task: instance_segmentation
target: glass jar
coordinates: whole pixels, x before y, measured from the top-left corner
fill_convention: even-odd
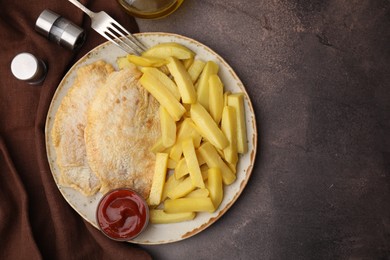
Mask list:
[[[125,11],[131,15],[139,18],[150,19],[155,19],[164,17],[172,13],[181,5],[184,0],[118,0],[119,4],[123,7]]]

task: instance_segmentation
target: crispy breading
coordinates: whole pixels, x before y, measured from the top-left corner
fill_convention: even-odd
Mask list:
[[[87,109],[97,90],[103,87],[109,74],[115,71],[111,64],[101,61],[84,66],[78,69],[75,81],[63,99],[59,107],[54,120],[52,132],[51,132],[57,158],[57,162],[60,172],[59,184],[72,187],[80,191],[87,196],[95,194],[100,188],[100,182],[89,166],[86,157],[86,151],[84,139],[84,131],[87,119]]]
[[[101,182],[101,192],[106,193],[108,190],[123,187],[133,188],[146,198],[149,194],[153,177],[155,162],[155,155],[150,150],[161,134],[158,110],[159,104],[139,83],[140,72],[134,68],[126,68],[118,72],[114,72],[108,77],[106,85],[98,91],[88,109],[87,124],[85,131],[85,139],[88,162],[91,168],[97,175]]]

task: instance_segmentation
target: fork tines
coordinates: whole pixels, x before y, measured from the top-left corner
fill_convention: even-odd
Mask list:
[[[138,55],[139,55],[147,49],[139,40],[130,33],[122,26],[118,23],[114,21],[111,21],[109,25],[108,27],[107,25],[107,30],[104,31],[105,37],[105,38],[109,40],[125,51],[130,53],[134,53]]]

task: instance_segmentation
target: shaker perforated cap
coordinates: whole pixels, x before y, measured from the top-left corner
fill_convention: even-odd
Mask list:
[[[40,15],[36,21],[35,28],[36,31],[50,40],[58,44],[71,50],[75,50],[81,47],[85,40],[85,34],[84,30],[68,20],[56,13],[50,10],[46,9]]]
[[[18,79],[26,82],[30,84],[36,85],[42,83],[46,76],[47,72],[47,68],[44,62],[36,57],[31,53],[23,52],[15,56],[11,63],[11,70],[14,76]]]

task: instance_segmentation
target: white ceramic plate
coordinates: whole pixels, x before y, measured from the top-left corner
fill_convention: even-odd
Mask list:
[[[235,182],[224,189],[224,198],[218,210],[212,214],[208,213],[199,213],[194,220],[180,223],[170,224],[150,224],[142,234],[130,242],[141,244],[159,244],[175,242],[192,236],[204,230],[222,216],[232,205],[237,199],[243,190],[247,183],[251,174],[255,158],[257,142],[257,132],[254,111],[248,95],[242,83],[233,70],[222,58],[209,48],[198,42],[192,39],[178,35],[165,33],[141,33],[136,36],[143,41],[147,46],[152,46],[158,43],[165,42],[176,42],[184,45],[193,50],[198,55],[195,57],[205,61],[212,60],[216,62],[220,67],[219,75],[227,90],[234,92],[243,92],[245,96],[246,122],[248,133],[249,151],[240,157],[237,170],[237,178]],[[95,212],[99,200],[102,196],[101,192],[91,197],[86,197],[74,189],[58,185],[59,170],[56,161],[56,156],[50,134],[56,112],[63,98],[73,83],[78,68],[101,59],[111,63],[116,66],[115,62],[117,57],[126,55],[123,51],[108,41],[92,50],[75,64],[65,76],[59,85],[50,106],[47,117],[45,133],[46,133],[46,146],[48,159],[54,179],[57,184],[58,188],[66,200],[83,218],[96,227]]]

